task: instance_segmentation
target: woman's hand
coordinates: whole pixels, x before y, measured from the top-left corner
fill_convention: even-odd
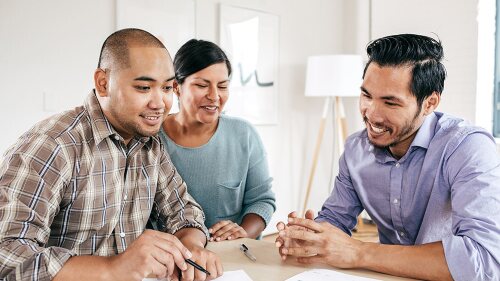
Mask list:
[[[248,237],[246,230],[238,224],[228,220],[224,220],[218,222],[209,228],[209,232],[211,235],[210,241],[215,242],[227,240],[231,240],[239,238],[243,238]]]

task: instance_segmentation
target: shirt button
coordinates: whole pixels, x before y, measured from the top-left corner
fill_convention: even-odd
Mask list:
[[[118,135],[114,135],[114,139],[118,141],[120,139]]]
[[[119,235],[122,239],[123,238],[125,237],[125,233],[124,232],[120,232]]]
[[[400,163],[398,162],[394,165],[397,167],[401,166],[400,165]]]
[[[400,233],[401,238],[402,237],[406,236],[405,235],[405,234],[402,230]]]
[[[394,199],[393,202],[394,204],[398,204],[399,202],[399,200],[398,199]]]
[[[126,194],[123,199],[123,200],[127,200],[128,196]]]

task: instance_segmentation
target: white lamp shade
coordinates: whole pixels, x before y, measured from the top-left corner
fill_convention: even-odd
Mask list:
[[[332,96],[351,97],[360,95],[360,88],[362,80],[363,64],[361,56],[357,55],[325,55],[323,56],[312,56],[308,58],[307,67],[305,96]]]

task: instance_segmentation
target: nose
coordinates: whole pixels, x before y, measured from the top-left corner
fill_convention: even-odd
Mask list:
[[[360,105],[362,116],[367,118],[371,123],[380,123],[384,121],[380,108],[377,104],[377,103],[371,100],[367,100],[369,101],[360,101]]]
[[[214,86],[210,86],[206,95],[206,97],[209,101],[214,102],[218,101],[220,97],[219,96],[218,89],[216,85],[212,85]]]
[[[150,99],[148,105],[150,108],[155,110],[162,109],[166,106],[165,105],[163,101],[163,97],[164,93],[162,90],[163,89],[157,89],[153,91],[152,90],[150,97]]]

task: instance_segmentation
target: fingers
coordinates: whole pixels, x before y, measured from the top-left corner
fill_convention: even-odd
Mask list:
[[[164,251],[168,254],[173,257],[173,262],[182,270],[186,270],[187,268],[186,262],[184,257],[177,247],[170,241],[162,239],[161,239],[154,242],[154,245]]]
[[[163,268],[153,270],[155,275],[158,277],[163,277],[172,275],[174,273],[175,267],[174,260],[171,254],[161,250],[155,250],[157,251],[152,251],[151,254],[155,260],[163,266]]]
[[[227,220],[223,220],[218,222],[209,228],[209,232],[210,234],[214,234],[216,232],[221,228],[232,222],[232,221]]]
[[[168,280],[171,281],[179,281],[180,278],[179,277],[180,275],[179,270],[177,267],[174,271],[174,273],[168,277]]]
[[[169,242],[175,247],[176,247],[183,257],[185,259],[191,258],[192,257],[192,253],[188,250],[176,236],[158,231],[151,231],[153,236],[165,240]]]
[[[288,214],[288,218],[297,218],[298,216],[296,211],[294,211]]]
[[[322,230],[322,226],[318,223],[310,219],[294,218],[289,218],[288,220],[288,224],[291,225],[299,226],[304,227],[308,229],[312,230],[316,232],[321,232]]]
[[[308,209],[305,214],[305,218],[308,219],[313,220],[315,217],[315,213],[312,209]]]
[[[279,237],[280,237],[285,241],[287,241],[287,239],[297,239],[307,241],[316,241],[320,238],[317,234],[317,233],[312,232],[302,229],[295,227],[291,227],[279,232]],[[291,245],[286,245],[287,248]]]
[[[304,246],[300,247],[292,247],[282,250],[288,255],[298,257],[309,257],[318,255],[320,250],[318,247],[310,246]]]
[[[222,227],[221,227],[216,231],[212,229],[213,231],[212,238],[211,236],[211,241],[222,241],[228,239],[230,240],[233,239],[241,237],[246,237],[246,232],[242,227],[235,223],[231,221],[226,221],[222,224],[221,222]]]
[[[186,271],[182,272],[182,280],[209,280],[217,278],[223,274],[223,268],[221,263],[219,257],[212,252],[208,250],[202,248],[194,250],[194,255],[193,260],[199,265],[207,270],[211,275],[206,274],[190,265]]]
[[[226,226],[232,223],[232,222],[228,220],[224,220],[218,222],[211,227],[209,228],[209,232],[211,235],[210,241],[218,241],[216,240],[217,236],[216,233],[221,229]]]

